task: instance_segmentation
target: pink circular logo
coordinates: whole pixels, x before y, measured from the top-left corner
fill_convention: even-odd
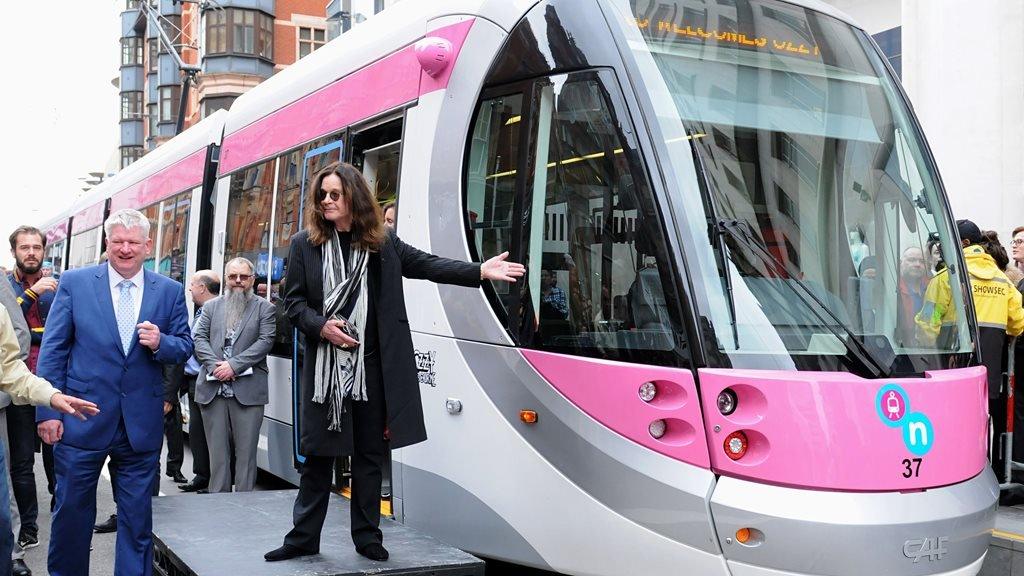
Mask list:
[[[881,395],[879,408],[884,420],[894,424],[900,422],[903,418],[907,411],[907,402],[905,397],[900,390],[890,388]]]

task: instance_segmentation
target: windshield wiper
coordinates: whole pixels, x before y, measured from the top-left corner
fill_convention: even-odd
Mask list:
[[[799,271],[790,270],[786,264],[770,252],[762,242],[749,232],[749,222],[732,219],[719,219],[716,229],[720,234],[728,234],[741,246],[760,260],[783,278],[782,284],[787,285],[804,303],[811,312],[817,316],[821,324],[839,340],[844,343],[849,352],[868,370],[872,377],[880,377],[886,374],[886,370],[867,347],[813,291],[806,282],[798,277]],[[789,282],[784,280],[790,280],[801,288],[798,290]],[[828,318],[823,317],[815,308],[823,312]]]
[[[715,201],[709,189],[710,185],[703,157],[699,150],[700,145],[697,141],[697,132],[687,129],[690,139],[690,145],[698,175],[698,184],[704,205],[708,229],[708,237],[715,249],[715,260],[726,291],[727,304],[730,316],[730,322],[735,348],[739,349],[737,318],[733,283],[728,267],[725,244],[717,228],[720,220]]]

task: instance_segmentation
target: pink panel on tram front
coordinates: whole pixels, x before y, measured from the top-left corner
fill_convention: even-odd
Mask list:
[[[91,229],[102,224],[104,215],[104,203],[100,202],[75,214],[72,225],[72,234],[77,233]]]
[[[68,224],[67,220],[65,220],[46,231],[46,241],[48,245],[58,242],[66,238],[68,233]]]
[[[125,208],[133,208],[137,209],[148,206],[172,195],[198,186],[202,183],[207,153],[207,149],[203,148],[161,171],[156,173],[120,192],[111,198],[110,212]]]
[[[412,45],[407,46],[317,91],[294,102],[225,138],[220,159],[219,174],[223,175],[258,161],[275,155],[365,119],[415,100],[418,96],[446,88],[456,59],[474,21],[469,20],[428,32],[428,36],[443,37],[453,44],[451,64],[436,77],[431,77],[422,69]]]
[[[928,372],[923,378],[864,379],[848,373],[709,369],[698,370],[712,468],[720,474],[797,487],[857,491],[913,490],[954,484],[978,475],[987,464],[988,405],[985,368],[979,367]],[[724,446],[727,435],[742,430],[749,439],[748,452],[735,462],[726,455]],[[732,389],[738,398],[736,411],[725,417],[717,408],[717,397],[724,388]]]
[[[708,469],[710,463],[694,376],[690,370],[631,364],[528,350],[522,350],[524,358],[560,393],[591,417],[617,433],[645,447],[675,459]],[[639,387],[648,382],[654,382],[659,392],[651,402],[644,402],[638,395]],[[649,432],[649,425],[656,420],[665,420],[667,429],[661,438],[655,439]]]

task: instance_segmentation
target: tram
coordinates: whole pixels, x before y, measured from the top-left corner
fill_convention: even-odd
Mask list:
[[[480,261],[507,250],[529,270],[522,282],[471,290],[408,279],[405,286],[429,441],[393,452],[393,510],[398,520],[475,554],[569,574],[695,574],[745,576],[975,575],[981,569],[993,525],[999,488],[986,460],[988,421],[985,370],[977,366],[975,326],[959,243],[936,165],[900,84],[869,36],[845,15],[817,0],[455,0],[401,3],[285,69],[105,183],[70,216],[47,225],[51,246],[71,268],[98,260],[101,214],[125,205],[147,210],[156,223],[153,268],[176,278],[242,255],[256,263],[258,295],[277,302],[283,292],[289,237],[301,228],[306,185],[320,167],[341,158],[361,168],[382,201],[397,201],[397,233],[408,243],[442,256]],[[282,310],[270,364],[271,392],[260,440],[259,466],[293,482],[298,461],[294,375],[302,351]],[[953,301],[937,323],[905,294],[906,266],[938,243],[947,273],[918,280],[949,283]]]

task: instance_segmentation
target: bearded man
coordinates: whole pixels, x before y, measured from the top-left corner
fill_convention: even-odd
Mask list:
[[[266,358],[273,345],[276,328],[274,304],[253,294],[254,265],[246,258],[234,258],[225,265],[225,294],[205,303],[195,331],[195,357],[201,366],[196,382],[195,402],[200,406],[209,453],[211,478],[208,488],[209,493],[232,491],[232,475],[229,469],[234,448],[234,491],[252,491],[255,485],[257,444],[265,406],[268,402],[268,370]]]

